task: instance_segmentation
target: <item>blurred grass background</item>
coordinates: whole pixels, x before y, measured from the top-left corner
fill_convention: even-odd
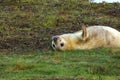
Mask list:
[[[119,30],[120,30],[120,4],[118,3],[108,4],[110,3],[102,3],[98,4],[94,3],[89,3],[88,0],[51,0],[53,1],[47,0],[1,0],[0,3],[0,50],[3,51],[11,50],[14,51],[35,50],[37,49],[42,50],[49,50],[50,44],[51,36],[55,35],[60,34],[77,31],[81,29],[81,25],[84,24],[91,26],[92,25],[101,25],[110,26]]]
[[[54,51],[42,52],[29,52],[29,54],[24,52],[25,53],[17,54],[12,54],[3,55],[0,51],[0,80],[119,80],[120,78],[120,54],[119,54],[120,52],[111,52],[111,49],[95,49],[91,50],[80,50],[70,51],[60,52]]]

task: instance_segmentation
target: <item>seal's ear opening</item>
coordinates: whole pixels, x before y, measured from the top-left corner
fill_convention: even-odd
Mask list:
[[[84,41],[87,37],[87,30],[85,25],[82,25],[82,38]]]

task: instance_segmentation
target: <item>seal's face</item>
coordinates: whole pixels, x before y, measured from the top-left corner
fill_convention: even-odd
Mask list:
[[[52,48],[55,50],[62,50],[62,51],[66,50],[70,50],[77,49],[81,47],[81,43],[86,40],[87,32],[86,31],[86,27],[83,26],[82,31],[77,32],[75,33],[71,33],[65,34],[54,36],[52,38]]]
[[[64,37],[58,36],[53,36],[52,39],[52,48],[55,50],[65,50],[67,46],[66,47],[67,42],[65,41]]]

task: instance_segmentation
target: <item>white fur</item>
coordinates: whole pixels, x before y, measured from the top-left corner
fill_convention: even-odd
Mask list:
[[[60,42],[59,40],[56,45],[55,43],[54,43],[59,50],[65,50],[80,49],[91,49],[101,47],[119,47],[120,49],[120,32],[113,28],[106,26],[91,26],[86,29],[87,33],[87,35],[84,41],[82,36],[83,30],[77,31],[79,32],[65,34],[61,35],[59,35]],[[64,47],[60,47],[59,43],[64,43],[65,45]],[[54,42],[53,40],[52,43]]]

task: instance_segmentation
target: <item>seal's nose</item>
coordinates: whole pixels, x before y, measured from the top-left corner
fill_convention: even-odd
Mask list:
[[[57,42],[57,39],[60,37],[57,36],[53,36],[52,39],[54,42]]]

